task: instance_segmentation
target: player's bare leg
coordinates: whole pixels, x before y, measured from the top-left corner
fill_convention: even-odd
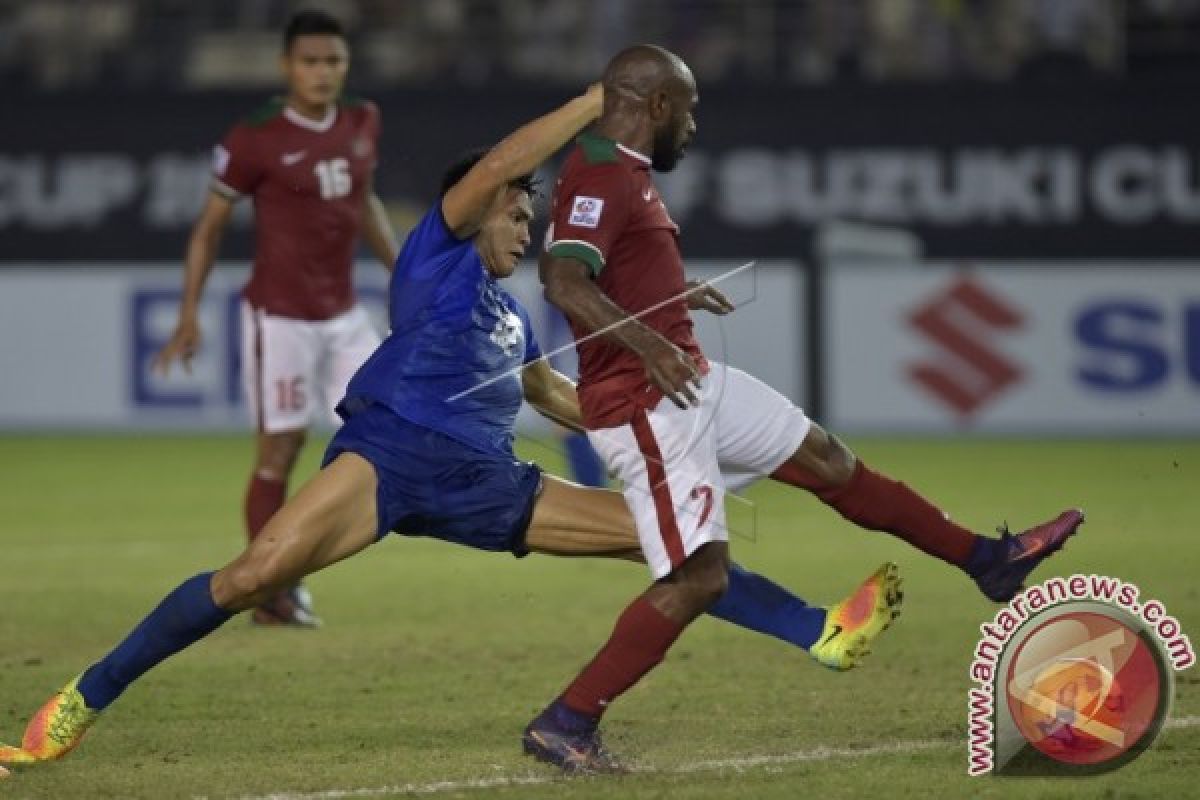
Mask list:
[[[360,551],[375,541],[377,524],[376,505],[376,474],[369,462],[354,453],[342,453],[311,480],[275,514],[246,550],[232,562],[213,575],[211,586],[214,601],[227,611],[239,612],[256,606],[281,588],[294,584],[304,577]]]
[[[545,474],[542,491],[536,503],[533,516],[526,534],[525,546],[532,552],[558,556],[596,556],[641,561],[643,557],[634,522],[624,498],[620,493],[611,490],[588,488]]]
[[[271,433],[261,431],[257,434],[254,470],[247,488],[244,507],[246,528],[249,541],[253,541],[270,519],[283,505],[286,499],[288,483],[306,439],[306,429],[297,429]],[[285,587],[261,603],[252,616],[254,623],[262,625],[292,625],[302,627],[316,627],[321,623],[313,611],[310,593],[301,584]]]
[[[120,645],[53,696],[33,715],[19,748],[0,745],[0,764],[20,765],[59,759],[77,746],[98,715],[134,681],[152,667],[214,631],[235,613],[254,607],[273,592],[369,546],[377,537],[375,468],[356,454],[343,453],[310,481],[275,515],[247,550],[218,572],[197,575],[178,586]]]
[[[772,474],[771,478],[810,491],[849,520],[865,528],[888,532],[901,538],[926,553],[939,558],[965,571],[991,601],[1007,602],[1021,589],[1025,576],[1045,558],[1062,547],[1067,538],[1074,534],[1085,518],[1082,512],[1073,508],[1014,537],[1003,530],[1000,540],[980,536],[961,526],[906,485],[875,472],[865,465],[835,436],[814,424],[792,458]]]

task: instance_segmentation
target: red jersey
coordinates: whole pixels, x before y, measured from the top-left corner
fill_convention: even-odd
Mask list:
[[[708,366],[694,335],[684,293],[686,281],[678,240],[679,228],[670,217],[649,175],[650,159],[611,140],[585,132],[566,161],[554,188],[552,200],[552,222],[548,231],[546,250],[553,256],[575,258],[588,266],[597,285],[615,304],[692,356],[706,373]],[[629,422],[638,408],[654,408],[663,395],[647,381],[642,361],[630,351],[601,337],[586,338],[590,332],[571,322],[579,356],[579,396],[585,424],[592,429],[617,426]]]
[[[355,302],[352,278],[352,262],[371,174],[375,166],[380,125],[379,109],[370,102],[341,100],[324,121],[307,120],[277,98],[232,129],[214,152],[214,191],[232,199],[251,194],[256,214],[256,244],[253,271],[243,293],[250,304],[271,314],[305,320],[325,320],[349,309]]]

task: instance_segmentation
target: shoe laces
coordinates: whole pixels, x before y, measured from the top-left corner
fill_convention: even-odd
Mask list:
[[[87,721],[89,710],[77,690],[63,694],[57,712],[51,715],[50,723],[48,727],[47,736],[61,746],[68,746],[76,736],[81,725]]]

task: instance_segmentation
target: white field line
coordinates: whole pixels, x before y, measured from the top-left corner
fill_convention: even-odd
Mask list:
[[[776,755],[741,756],[726,759],[699,761],[666,768],[650,767],[633,767],[633,772],[641,774],[667,775],[726,770],[741,770],[805,762],[839,760],[910,753],[934,749],[965,748],[965,741],[946,739],[928,739],[904,741],[862,748],[822,747]],[[312,792],[287,792],[243,796],[237,800],[340,800],[344,798],[364,798],[395,795],[421,795],[553,784],[563,780],[562,775],[548,774],[526,775],[402,784],[379,787],[351,789],[335,789]],[[1180,729],[1200,727],[1200,715],[1168,720],[1165,729]]]

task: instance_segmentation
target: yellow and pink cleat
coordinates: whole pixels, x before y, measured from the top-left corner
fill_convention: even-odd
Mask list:
[[[824,666],[837,671],[845,671],[856,667],[870,651],[871,643],[899,617],[903,596],[898,565],[889,562],[882,565],[848,597],[828,609],[824,627],[816,643],[809,650],[811,656]]]
[[[78,676],[47,701],[35,714],[28,724],[20,747],[0,745],[0,770],[5,766],[19,766],[60,759],[76,747],[99,715],[98,711],[88,708],[81,693],[77,690]]]

